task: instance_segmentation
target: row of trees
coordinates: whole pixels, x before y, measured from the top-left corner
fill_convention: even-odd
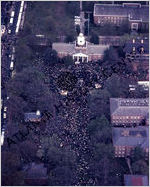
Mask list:
[[[42,112],[46,110],[55,115],[55,107],[57,104],[56,94],[54,94],[49,90],[52,85],[46,84],[50,82],[51,78],[48,70],[58,64],[68,67],[69,65],[73,64],[72,58],[69,56],[59,59],[57,55],[57,52],[51,49],[51,39],[47,40],[47,46],[41,47],[38,42],[38,38],[33,34],[33,30],[31,23],[32,22],[28,17],[32,8],[37,9],[38,5],[30,1],[29,4],[26,17],[24,30],[21,32],[16,44],[15,67],[17,73],[14,78],[9,81],[7,85],[7,90],[9,94],[8,106],[9,112],[9,122],[7,126],[7,130],[9,138],[20,129],[21,131],[24,127],[24,113],[35,111],[38,109]],[[48,135],[44,134],[44,129],[40,129],[43,127],[37,125],[35,132],[30,132],[25,141],[14,144],[7,150],[7,141],[6,141],[2,151],[2,185],[25,185],[24,180],[26,173],[22,170],[26,164],[33,162],[44,162],[48,169],[49,185],[69,185],[73,183],[75,168],[76,159],[74,153],[70,152],[69,148],[61,148],[58,136],[52,136],[52,132]],[[67,33],[66,42],[70,42],[75,39]],[[53,121],[49,120],[47,124],[51,130]],[[65,6],[76,6],[77,2],[73,4],[68,4]],[[41,11],[45,7],[46,3],[43,5],[41,2]],[[38,146],[39,142],[42,146],[40,149]],[[46,12],[41,12],[41,14],[46,14]],[[72,8],[71,11],[76,11]],[[67,14],[73,14],[71,12]],[[41,136],[41,130],[43,133]],[[48,138],[48,144],[46,144]]]

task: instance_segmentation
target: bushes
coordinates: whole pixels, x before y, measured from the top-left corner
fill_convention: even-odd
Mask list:
[[[99,44],[99,38],[97,34],[92,34],[91,39],[90,37],[90,42],[95,44]]]

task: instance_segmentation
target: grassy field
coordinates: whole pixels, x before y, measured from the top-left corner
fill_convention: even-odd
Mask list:
[[[79,3],[77,2],[73,2],[74,4],[70,5],[73,7],[68,6],[68,2],[31,2],[33,3],[28,2],[26,13],[24,28],[28,28],[30,30],[32,34],[43,34],[48,37],[51,38],[52,41],[56,41],[56,38],[62,36],[73,35],[77,34],[75,33],[74,20],[74,15],[76,15],[75,11],[70,14],[69,15],[70,8],[75,8],[79,7]]]

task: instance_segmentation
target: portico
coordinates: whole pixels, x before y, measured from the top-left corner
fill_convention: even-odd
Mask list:
[[[77,54],[73,54],[73,60],[76,62],[88,62],[88,55],[81,53],[75,53]]]

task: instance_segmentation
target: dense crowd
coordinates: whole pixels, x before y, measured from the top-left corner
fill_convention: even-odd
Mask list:
[[[100,71],[100,67],[98,63],[93,64],[89,63],[82,65],[75,65],[69,68],[68,67],[68,71],[73,73],[76,77],[78,81],[73,87],[72,91],[68,92],[68,96],[61,96],[58,91],[59,89],[57,84],[58,78],[63,73],[60,67],[55,67],[49,70],[51,76],[53,80],[54,87],[56,87],[55,91],[57,92],[59,98],[60,106],[57,110],[57,124],[55,128],[57,128],[57,132],[61,140],[61,146],[69,146],[71,150],[76,154],[78,162],[77,169],[75,174],[76,178],[73,185],[95,185],[95,179],[89,176],[89,172],[90,168],[89,163],[92,158],[92,147],[90,141],[89,135],[87,130],[87,126],[90,120],[90,112],[88,107],[87,98],[89,94],[89,90],[95,87],[95,83],[97,83],[97,81],[101,81],[99,78]]]

